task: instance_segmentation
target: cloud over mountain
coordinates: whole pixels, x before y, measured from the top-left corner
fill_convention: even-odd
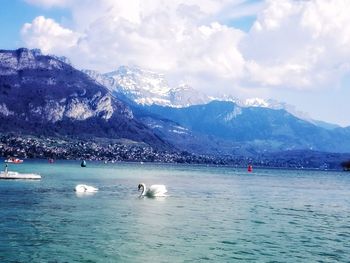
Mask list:
[[[82,68],[91,68],[103,71],[110,71],[121,65],[137,65],[141,67],[167,73],[173,82],[185,81],[196,88],[214,92],[219,89],[236,93],[253,92],[251,87],[258,88],[267,88],[272,92],[274,88],[303,89],[319,89],[328,86],[337,87],[344,76],[350,72],[350,19],[348,15],[350,8],[346,0],[323,0],[301,1],[288,0],[257,2],[239,0],[235,1],[194,0],[188,1],[137,0],[121,1],[104,0],[100,1],[42,0],[26,0],[30,3],[50,7],[67,8],[71,13],[71,19],[62,23],[41,16],[24,25],[21,32],[24,43],[31,48],[40,48],[45,52],[68,56],[74,64]],[[256,19],[249,31],[245,32],[232,26],[229,19],[256,15]]]
[[[45,17],[38,17],[23,26],[22,37],[25,44],[29,47],[42,48],[45,52],[68,56],[75,65],[86,68],[93,68],[102,71],[111,71],[119,65],[135,65],[163,72],[170,72],[172,78],[175,82],[180,78],[197,86],[211,86],[214,80],[224,82],[226,86],[242,77],[244,68],[244,59],[237,46],[246,33],[240,30],[218,22],[226,7],[239,6],[242,1],[215,1],[211,0],[201,1],[196,0],[188,1],[127,1],[84,1],[84,6],[79,1],[66,1],[62,4],[56,1],[30,0],[31,3],[50,5],[64,4],[72,13],[72,20],[64,25]]]

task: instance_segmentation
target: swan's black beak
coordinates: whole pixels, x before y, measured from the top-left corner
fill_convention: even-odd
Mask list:
[[[141,184],[139,184],[138,186],[138,190],[139,192],[141,188]]]

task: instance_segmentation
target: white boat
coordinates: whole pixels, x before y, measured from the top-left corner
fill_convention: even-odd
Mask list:
[[[11,163],[18,164],[23,163],[23,160],[22,160],[18,158],[11,157],[7,159],[3,162],[7,163]]]
[[[41,176],[37,174],[29,173],[28,174],[15,172],[13,171],[8,171],[8,166],[6,163],[5,168],[5,170],[1,172],[0,173],[0,179],[25,179],[36,180],[40,180],[41,178]]]
[[[28,174],[15,172],[11,171],[0,172],[0,179],[25,179],[36,180],[40,180],[41,178],[41,176],[37,174],[29,173]]]

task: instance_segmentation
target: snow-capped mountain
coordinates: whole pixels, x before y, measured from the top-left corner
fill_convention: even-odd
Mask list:
[[[156,105],[176,107],[186,107],[194,105],[209,103],[211,101],[224,101],[233,102],[242,107],[261,107],[273,109],[284,109],[295,115],[304,119],[309,118],[303,113],[299,112],[291,105],[270,99],[266,100],[261,98],[249,98],[245,100],[240,99],[231,95],[223,94],[219,96],[210,96],[193,88],[187,84],[183,84],[176,87],[170,87],[165,75],[134,67],[121,66],[115,71],[103,74],[93,70],[82,70],[98,83],[104,85],[113,92],[117,93],[121,93],[129,99],[141,105]]]
[[[113,92],[116,93],[120,93],[138,104],[145,105],[150,105],[154,104],[158,105],[176,107],[184,107],[199,104],[204,104],[210,101],[210,97],[202,93],[185,84],[180,85],[176,87],[171,87],[164,75],[147,70],[134,67],[121,66],[115,71],[103,74],[97,72],[92,70],[83,70],[83,72],[87,74],[97,82],[105,86]]]
[[[313,120],[307,113],[297,110],[295,106],[272,99],[254,98],[250,98],[243,100],[234,96],[225,94],[218,96],[210,96],[193,88],[187,84],[183,84],[176,87],[171,87],[168,82],[165,75],[136,67],[121,66],[115,71],[103,74],[93,70],[82,70],[99,84],[101,84],[106,87],[112,92],[117,95],[121,95],[134,102],[141,105],[156,105],[173,107],[178,108],[187,107],[195,105],[207,104],[212,101],[232,102],[242,108],[255,107],[266,108],[276,110],[285,110],[296,117],[309,122],[317,126],[330,129],[340,127],[336,125]]]
[[[205,104],[211,101],[210,97],[186,84],[182,84],[177,87],[170,90],[169,97],[172,104],[178,107],[187,107],[192,105]]]

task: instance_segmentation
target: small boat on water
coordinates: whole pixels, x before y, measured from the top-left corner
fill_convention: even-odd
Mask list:
[[[0,179],[25,179],[36,180],[40,180],[41,178],[41,176],[36,174],[27,174],[21,173],[10,171],[6,172],[8,173],[4,172],[0,172]]]
[[[17,179],[23,179],[36,180],[40,180],[41,178],[41,176],[37,174],[29,173],[20,173],[12,171],[8,171],[8,168],[6,163],[5,170],[1,172],[0,173],[0,179],[8,179],[12,180]]]
[[[23,163],[23,160],[19,159],[20,158],[11,157],[7,159],[3,162],[7,163],[11,163],[18,164]]]

